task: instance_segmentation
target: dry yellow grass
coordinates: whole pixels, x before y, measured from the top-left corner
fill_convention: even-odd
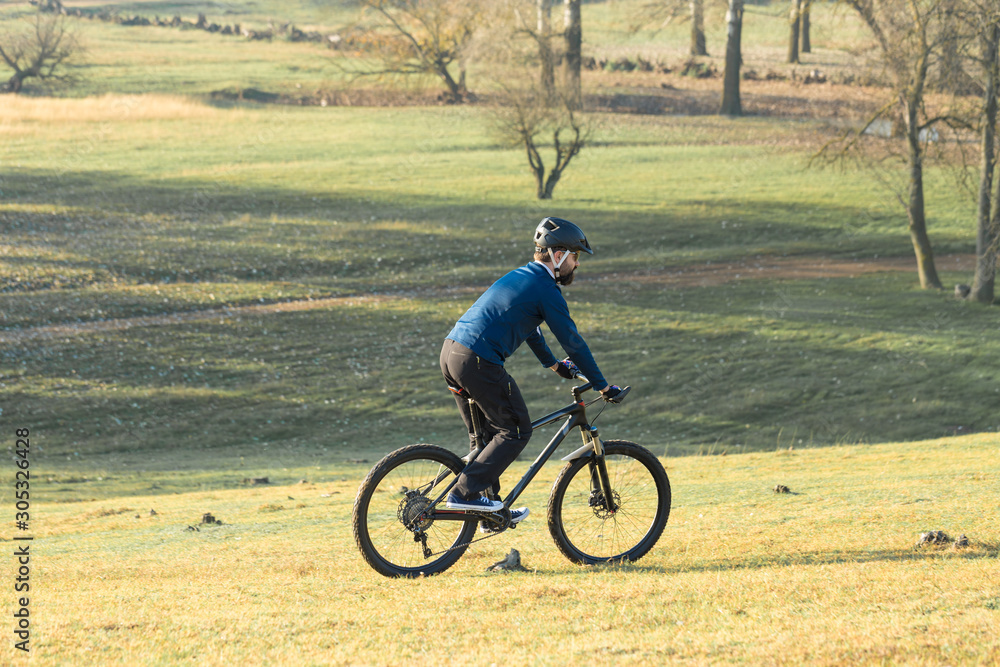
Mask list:
[[[139,95],[108,94],[82,98],[57,98],[16,96],[12,95],[0,96],[0,129],[9,124],[32,123],[49,123],[53,124],[74,123],[126,122],[132,120],[180,120],[214,118],[224,115],[231,118],[238,111],[228,110],[224,112],[191,98],[178,95],[147,94]]]
[[[46,484],[38,506],[32,664],[288,664],[401,664],[419,661],[527,664],[995,664],[1000,658],[1000,584],[995,516],[1000,500],[995,436],[974,436],[919,443],[665,459],[674,490],[674,509],[664,537],[651,554],[634,565],[581,569],[560,557],[545,529],[545,499],[558,465],[550,465],[524,498],[535,514],[517,530],[476,545],[448,573],[423,580],[387,580],[368,569],[357,554],[348,526],[358,476],[311,472],[327,481],[150,496],[126,496],[82,503],[52,503],[72,482]],[[970,536],[970,547],[916,547],[919,532],[934,529]],[[530,573],[493,575],[484,569],[514,546]],[[211,512],[224,523],[193,530],[204,512]],[[770,491],[777,482],[791,487],[788,495]],[[282,471],[281,479],[294,480],[300,469]]]

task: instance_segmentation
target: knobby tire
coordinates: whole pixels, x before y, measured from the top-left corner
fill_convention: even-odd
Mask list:
[[[609,507],[596,485],[595,455],[588,455],[567,464],[555,481],[548,508],[549,531],[560,551],[574,563],[587,564],[637,560],[649,552],[661,536],[669,517],[671,494],[668,477],[661,463],[651,452],[631,441],[614,440],[604,442],[605,459],[614,498],[614,504]]]
[[[429,559],[424,556],[422,543],[414,539],[418,533],[406,525],[406,518],[415,516],[420,508],[430,504],[466,465],[461,458],[448,450],[434,445],[411,445],[390,453],[374,466],[359,488],[353,511],[353,529],[356,542],[366,562],[376,571],[388,577],[415,577],[441,573],[458,561],[466,550],[476,528],[476,521],[428,521],[421,527],[432,555]],[[438,477],[444,477],[431,489],[424,488]]]

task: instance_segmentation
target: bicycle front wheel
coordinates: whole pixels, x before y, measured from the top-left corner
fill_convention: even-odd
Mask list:
[[[387,577],[413,577],[441,573],[455,563],[464,553],[475,532],[476,523],[472,521],[450,521],[435,520],[433,510],[428,511],[430,505],[464,468],[465,464],[456,454],[435,445],[412,445],[390,453],[371,470],[359,488],[353,511],[353,528],[356,541],[365,560],[374,569]]]
[[[655,545],[664,530],[670,512],[671,494],[668,477],[662,465],[652,453],[637,444],[614,439],[604,443],[605,459],[612,496],[607,499],[600,483],[596,456],[586,456],[569,463],[556,479],[548,507],[548,522],[550,533],[561,552],[574,563],[588,564],[639,559]]]

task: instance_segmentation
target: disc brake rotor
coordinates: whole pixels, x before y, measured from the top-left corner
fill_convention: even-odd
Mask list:
[[[593,490],[590,499],[589,503],[595,515],[602,520],[606,520],[614,516],[615,512],[611,510],[606,501],[604,494],[597,490]],[[613,507],[620,507],[620,496],[615,490],[612,493]]]

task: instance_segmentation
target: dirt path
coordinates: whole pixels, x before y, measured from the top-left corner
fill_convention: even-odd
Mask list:
[[[813,257],[760,257],[741,261],[678,267],[645,272],[605,274],[599,278],[606,280],[625,280],[666,287],[689,287],[717,285],[740,280],[842,278],[881,272],[915,272],[914,260],[910,258],[893,258],[862,260],[829,259]],[[124,331],[131,328],[157,326],[304,311],[413,298],[419,294],[440,295],[440,289],[427,292],[409,292],[392,295],[364,295],[242,306],[89,322],[33,327],[18,330],[0,331],[0,344],[16,344],[42,340],[60,339],[88,333]],[[972,255],[949,255],[936,258],[938,271],[963,271],[972,274],[975,260]]]
[[[690,287],[718,285],[741,280],[766,279],[793,279],[850,278],[867,274],[883,272],[912,272],[916,281],[916,267],[914,257],[898,257],[863,260],[835,259],[811,256],[799,257],[755,257],[736,262],[714,263],[673,268],[669,267],[654,271],[632,274],[608,274],[606,278],[638,281],[645,284],[661,284],[665,287]],[[963,271],[972,274],[975,264],[974,255],[947,255],[934,258],[937,271]]]

